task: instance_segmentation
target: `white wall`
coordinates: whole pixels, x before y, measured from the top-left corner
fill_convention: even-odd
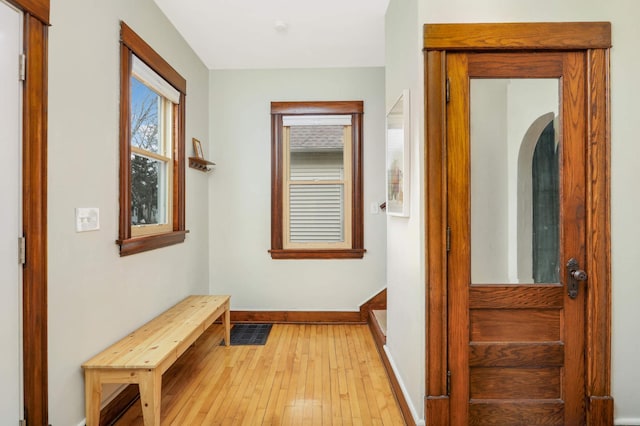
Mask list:
[[[383,214],[370,214],[370,204],[384,201],[384,68],[346,68],[342,69],[244,70],[210,71],[211,141],[209,149],[211,160],[218,164],[210,177],[210,272],[212,293],[232,294],[232,310],[318,310],[355,311],[365,301],[385,287],[385,219]],[[364,244],[367,251],[362,260],[272,260],[268,252],[270,248],[271,144],[270,101],[318,101],[323,100],[364,100],[363,156],[364,178]]]
[[[468,0],[420,0],[419,16],[421,23],[468,22],[573,21],[612,21],[613,48],[611,52],[612,118],[611,178],[612,186],[612,289],[613,293],[612,356],[612,395],[615,400],[615,416],[617,424],[640,424],[640,370],[636,364],[640,356],[640,347],[637,343],[638,336],[640,288],[637,284],[636,265],[640,256],[640,245],[636,244],[640,236],[640,227],[637,213],[640,208],[640,195],[636,183],[640,178],[640,170],[637,166],[637,160],[640,156],[640,144],[636,143],[640,128],[640,120],[636,119],[638,93],[640,93],[640,83],[636,71],[640,66],[640,55],[637,48],[637,42],[640,38],[640,27],[636,21],[640,13],[640,3],[634,0],[613,0],[606,2],[595,0],[568,0],[560,2],[552,0],[543,0],[535,2],[516,2],[500,0],[490,0],[479,2]]]
[[[387,220],[387,338],[386,351],[416,422],[420,423],[424,417],[425,373],[425,326],[424,221],[424,169],[423,128],[424,124],[422,47],[421,40],[422,28],[418,18],[418,0],[391,0],[387,11],[385,23],[386,35],[385,53],[386,57],[386,106],[389,110],[405,88],[410,90],[411,109],[410,113],[411,127],[411,163],[410,216],[406,218],[389,216]]]
[[[115,241],[118,235],[119,118],[119,21],[123,19],[187,79],[187,154],[191,156],[190,137],[208,141],[208,71],[151,0],[112,0],[106,1],[52,0],[49,58],[49,168],[48,172],[49,232],[49,400],[50,422],[57,426],[78,424],[84,417],[84,384],[80,364],[190,293],[208,294],[208,182],[205,174],[186,168],[186,224],[190,231],[184,244],[120,258]],[[77,234],[74,229],[74,207],[99,207],[101,230]]]

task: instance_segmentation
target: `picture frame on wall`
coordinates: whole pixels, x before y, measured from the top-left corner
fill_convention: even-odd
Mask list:
[[[196,138],[192,138],[193,146],[194,153],[196,158],[203,159],[204,161],[204,157],[203,150],[201,142],[197,139]]]
[[[410,95],[409,90],[405,89],[387,113],[386,118],[386,209],[387,215],[405,217],[409,217],[410,203],[410,144],[411,138],[410,115]]]

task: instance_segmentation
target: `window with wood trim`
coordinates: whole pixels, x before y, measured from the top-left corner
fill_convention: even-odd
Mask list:
[[[120,158],[120,215],[118,244],[121,256],[133,254],[183,242],[185,238],[185,158],[184,137],[186,80],[177,73],[172,67],[128,26],[122,21],[121,26]]]
[[[272,124],[272,240],[270,252],[273,259],[346,258],[362,258],[365,251],[363,246],[362,151],[362,123],[363,101],[343,102],[271,102]]]

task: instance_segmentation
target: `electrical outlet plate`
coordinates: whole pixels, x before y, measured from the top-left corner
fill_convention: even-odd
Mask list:
[[[94,231],[100,229],[99,220],[99,208],[75,208],[76,218],[76,232],[81,232]]]

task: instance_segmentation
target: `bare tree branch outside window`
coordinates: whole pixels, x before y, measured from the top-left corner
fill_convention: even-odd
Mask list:
[[[131,209],[132,225],[164,223],[163,207],[159,205],[159,189],[166,165],[162,161],[136,153],[131,154],[131,180],[132,184],[131,201]],[[132,147],[136,147],[149,152],[163,155],[160,143],[160,126],[158,113],[161,106],[162,97],[133,77],[131,83],[131,141]]]

